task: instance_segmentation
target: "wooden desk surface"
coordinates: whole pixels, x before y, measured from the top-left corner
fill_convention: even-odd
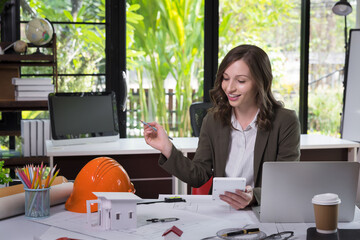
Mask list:
[[[351,141],[328,136],[313,134],[315,135],[307,134],[303,134],[301,135],[300,144],[301,144],[300,148],[303,149],[316,149],[337,148],[359,148],[360,144],[356,142]]]

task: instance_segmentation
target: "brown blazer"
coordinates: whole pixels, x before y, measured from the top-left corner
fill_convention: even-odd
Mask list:
[[[165,170],[193,187],[199,187],[208,181],[211,176],[218,177],[224,177],[226,164],[229,152],[229,144],[231,133],[231,128],[222,124],[219,120],[215,119],[213,113],[208,113],[204,118],[199,138],[198,146],[193,161],[184,156],[182,152],[173,147],[171,155],[168,160],[161,154],[159,161],[159,165]],[[300,126],[299,121],[294,111],[283,108],[279,108],[275,113],[271,130],[266,131],[258,129],[256,139],[254,153],[254,174],[255,188],[261,187],[262,167],[263,163],[269,161],[299,161],[300,157]]]

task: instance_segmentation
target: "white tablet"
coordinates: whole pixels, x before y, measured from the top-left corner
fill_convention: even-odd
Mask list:
[[[245,191],[246,182],[246,178],[240,177],[215,177],[214,176],[213,181],[212,200],[223,202],[219,197],[220,194],[224,194],[225,191],[231,192],[235,192],[235,189],[239,189]]]

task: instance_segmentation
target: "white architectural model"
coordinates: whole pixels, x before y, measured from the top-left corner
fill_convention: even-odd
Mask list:
[[[104,230],[114,230],[136,228],[137,224],[136,209],[137,202],[141,201],[141,198],[132,193],[126,192],[92,192],[99,198],[96,200],[87,200],[87,222],[91,225],[90,216],[91,218],[90,204],[94,203],[98,203],[97,222],[95,225],[99,225]]]

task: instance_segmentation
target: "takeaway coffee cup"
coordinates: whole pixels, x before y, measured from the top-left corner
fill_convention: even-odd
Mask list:
[[[312,200],[313,205],[314,209],[316,228],[317,232],[324,234],[334,233],[337,231],[338,213],[338,207],[341,201],[337,194],[329,193],[315,195]]]

